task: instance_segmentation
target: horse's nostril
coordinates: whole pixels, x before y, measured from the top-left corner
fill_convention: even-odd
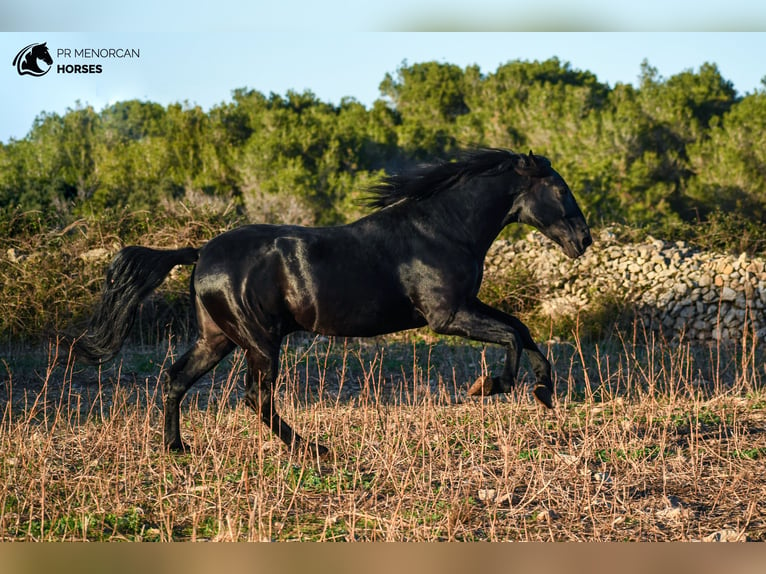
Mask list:
[[[586,234],[583,240],[583,246],[586,247],[587,247],[593,244],[592,237],[589,235],[591,234]]]

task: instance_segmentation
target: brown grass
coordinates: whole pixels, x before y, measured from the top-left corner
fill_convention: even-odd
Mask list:
[[[163,248],[170,248],[201,245],[212,237],[237,224],[239,220],[227,210],[212,210],[203,204],[187,206],[181,203],[155,212],[141,211],[136,212],[120,211],[85,217],[71,222],[33,212],[0,213],[0,342],[36,341],[50,333],[71,327],[89,316],[100,293],[109,261],[124,246],[134,244]],[[190,307],[188,300],[189,268],[180,268],[171,274],[160,294],[150,299],[143,309],[136,332],[140,338],[161,338],[166,325],[172,323],[176,331],[188,329]]]
[[[44,354],[9,348],[0,371],[0,540],[405,540],[765,540],[766,429],[763,357],[748,336],[735,347],[695,347],[687,343],[656,340],[637,329],[629,338],[616,336],[600,344],[560,343],[547,346],[557,375],[558,406],[548,413],[531,401],[526,373],[517,391],[506,397],[471,400],[464,395],[467,384],[501,359],[501,352],[443,340],[429,340],[423,333],[365,341],[293,337],[283,353],[279,395],[282,414],[304,434],[331,447],[331,457],[319,462],[283,447],[240,400],[243,362],[238,352],[195,387],[183,409],[183,432],[194,451],[182,456],[165,454],[161,447],[161,392],[156,384],[177,351],[171,341],[164,349],[128,349],[115,364],[99,369],[74,366],[54,343]]]

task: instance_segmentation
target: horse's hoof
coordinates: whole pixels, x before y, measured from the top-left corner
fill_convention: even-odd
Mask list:
[[[189,453],[191,450],[190,446],[181,440],[177,440],[170,443],[166,444],[165,449],[169,452],[177,454],[182,454]]]
[[[320,444],[316,444],[314,449],[312,451],[318,459],[323,459],[327,458],[330,452],[328,448]]]
[[[486,396],[493,393],[494,381],[492,377],[486,376],[481,376],[471,385],[467,392],[468,396]]]
[[[490,395],[508,393],[514,385],[511,384],[504,385],[499,377],[481,376],[470,387],[467,392],[468,396],[486,396]]]
[[[553,409],[553,398],[552,389],[544,385],[540,384],[534,388],[533,394],[536,399],[542,404],[549,409]]]

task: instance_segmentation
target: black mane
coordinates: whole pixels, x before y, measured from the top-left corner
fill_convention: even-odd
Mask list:
[[[518,154],[506,149],[484,148],[463,152],[456,161],[441,160],[431,164],[426,164],[404,173],[388,175],[378,184],[368,189],[369,195],[365,202],[367,206],[379,209],[407,200],[418,201],[432,196],[459,183],[477,176],[488,175],[498,175],[512,169],[518,169],[520,164],[530,157]],[[527,175],[540,175],[550,167],[550,161],[540,156],[534,156],[534,172]]]

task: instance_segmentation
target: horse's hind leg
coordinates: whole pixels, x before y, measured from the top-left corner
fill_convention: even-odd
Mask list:
[[[172,364],[166,376],[165,385],[164,410],[164,443],[166,448],[173,451],[188,451],[187,445],[182,441],[180,431],[180,403],[187,391],[197,380],[211,369],[227,355],[235,346],[233,342],[227,338],[212,320],[201,305],[197,305],[197,316],[200,334],[193,347]]]
[[[269,351],[263,351],[259,348],[250,348],[247,352],[248,372],[246,386],[245,400],[260,416],[262,421],[288,446],[292,448],[301,446],[306,442],[277,412],[273,396],[277,378],[279,346],[277,346]],[[320,444],[314,444],[310,450],[320,457],[328,453],[328,449]]]

